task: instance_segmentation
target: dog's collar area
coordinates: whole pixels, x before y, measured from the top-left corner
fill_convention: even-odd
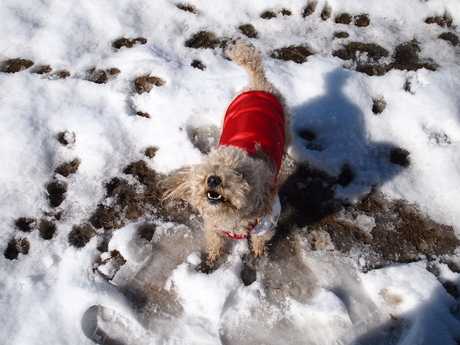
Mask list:
[[[246,228],[247,232],[246,234],[238,235],[233,235],[224,230],[220,229],[219,230],[230,239],[244,239],[248,237],[253,229],[256,227],[259,222],[257,219]],[[218,227],[216,226],[215,226],[216,228]]]
[[[257,219],[247,227],[247,231],[246,234],[238,235],[235,236],[231,234],[224,230],[218,229],[229,238],[232,239],[244,239],[248,237],[252,234],[254,235],[261,236],[266,234],[275,228],[279,219],[281,212],[281,206],[280,201],[278,196],[276,196],[276,200],[272,210],[272,218],[267,215],[263,216],[261,219]],[[213,227],[218,228],[217,225]]]

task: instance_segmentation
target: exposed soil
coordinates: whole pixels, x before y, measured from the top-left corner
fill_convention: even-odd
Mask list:
[[[67,163],[65,163],[57,167],[55,170],[56,173],[61,175],[65,177],[69,176],[69,175],[74,173],[78,170],[79,164],[80,166],[81,160],[77,158]]]
[[[271,55],[272,58],[274,58],[286,61],[293,61],[300,64],[307,61],[307,57],[313,55],[314,53],[311,48],[306,45],[302,45],[300,46],[291,46],[275,50]]]
[[[206,69],[206,65],[201,61],[196,59],[194,59],[191,64],[192,67],[195,68],[199,69],[204,71]]]
[[[242,26],[241,24],[238,28],[242,34],[243,33],[246,37],[251,38],[256,38],[258,37],[258,33],[257,31],[252,24],[243,24]]]
[[[28,254],[30,248],[30,244],[28,240],[25,238],[12,238],[8,243],[8,245],[4,252],[5,259],[6,258],[10,260],[13,260],[18,258],[19,254],[24,254],[24,255]]]
[[[448,15],[447,11],[443,16],[437,16],[429,17],[424,21],[428,24],[436,24],[442,27],[451,27],[453,23],[453,19],[449,13]]]
[[[351,35],[348,32],[344,31],[337,31],[339,32],[335,32],[333,37],[336,38],[342,39],[347,38]]]
[[[117,39],[117,40],[113,42],[112,46],[117,49],[119,49],[123,47],[130,48],[134,47],[136,45],[143,45],[147,43],[147,39],[145,38],[140,37],[132,39],[124,38]]]
[[[375,98],[377,99],[373,99],[373,105],[372,109],[373,113],[377,115],[382,113],[385,110],[386,106],[386,101],[381,98]]]
[[[153,87],[154,86],[158,87],[163,86],[166,82],[160,78],[159,77],[151,76],[143,76],[136,78],[134,82],[134,91],[138,93],[138,94],[147,93],[151,91]]]
[[[0,65],[0,69],[2,72],[9,73],[16,73],[27,69],[33,66],[34,62],[30,60],[17,58],[18,59],[14,59],[8,60],[4,62]]]
[[[394,164],[399,165],[403,167],[407,167],[410,165],[410,161],[409,157],[410,153],[406,150],[401,148],[394,148],[390,150],[390,162]]]
[[[139,117],[150,118],[150,114],[146,112],[139,111],[135,113],[137,114],[135,115],[141,116]]]
[[[69,71],[65,70],[60,70],[60,71],[53,72],[51,76],[54,78],[59,79],[65,79],[69,77],[70,77],[71,73]]]
[[[266,11],[264,12],[259,16],[263,19],[270,19],[275,18],[277,17],[277,13],[272,11]]]
[[[95,229],[91,224],[85,223],[85,224],[74,226],[68,237],[69,244],[75,247],[80,248],[85,246],[91,239],[93,237],[97,234]]]
[[[180,3],[182,4],[177,4],[176,7],[183,11],[192,13],[196,14],[200,13],[199,12],[196,7],[190,4],[186,4]]]
[[[418,42],[414,40],[403,44],[396,47],[389,63],[387,61],[390,56],[390,52],[386,49],[376,44],[372,43],[351,42],[345,45],[340,49],[333,52],[333,55],[347,61],[353,61],[355,64],[355,69],[360,72],[368,74],[369,76],[378,75],[383,75],[393,69],[414,71],[423,68],[433,71],[437,70],[437,65],[433,60],[420,58],[419,54],[421,50]]]
[[[185,46],[189,48],[200,49],[198,48],[213,49],[221,46],[225,43],[214,34],[210,32],[206,31],[200,31],[192,36],[192,37],[185,42]]]
[[[363,15],[358,15],[354,17],[355,25],[359,27],[365,27],[369,26],[371,21],[370,20],[369,16],[366,14],[361,14]]]
[[[56,224],[52,221],[47,219],[42,219],[39,225],[39,232],[41,237],[46,240],[49,240],[53,238],[57,230],[57,228]]]
[[[351,254],[356,254],[366,259],[366,269],[379,267],[398,262],[408,262],[418,260],[422,257],[435,260],[444,260],[451,265],[448,255],[454,255],[456,249],[460,244],[451,227],[437,224],[419,212],[416,207],[409,205],[403,201],[390,202],[375,190],[356,204],[350,206],[343,200],[334,198],[334,186],[341,183],[342,176],[334,179],[320,172],[305,166],[297,166],[294,171],[287,179],[280,192],[280,196],[283,208],[283,212],[276,237],[274,246],[283,245],[286,237],[289,233],[296,232],[310,239],[313,250],[315,247],[315,234],[318,230],[327,232],[335,248],[340,251]],[[363,230],[357,221],[360,217],[366,219],[371,219],[375,224],[370,232]],[[453,267],[456,271],[460,271],[460,267]]]
[[[15,226],[20,230],[24,232],[31,232],[36,226],[36,220],[32,218],[21,217],[15,221]]]
[[[105,84],[110,80],[114,79],[117,75],[121,73],[121,71],[117,68],[112,68],[105,70],[99,70],[95,68],[91,68],[93,69],[88,70],[86,79],[95,83],[100,84]]]
[[[335,22],[339,24],[343,24],[347,25],[351,23],[353,19],[353,18],[350,14],[346,13],[341,13],[335,18]]]
[[[324,21],[328,20],[331,17],[332,13],[332,9],[326,2],[326,4],[323,9],[321,13],[321,19]]]
[[[419,57],[419,53],[421,50],[419,44],[415,39],[413,41],[400,45],[396,48],[393,56],[394,62],[389,66],[389,70],[393,68],[395,69],[404,70],[415,71],[422,68],[425,68],[429,70],[434,71],[437,69],[437,65],[430,59],[422,59]]]
[[[455,34],[451,32],[446,32],[439,35],[439,38],[445,40],[449,42],[454,46],[457,46],[459,43],[459,37]]]
[[[302,13],[302,17],[304,17],[304,18],[313,14],[315,11],[318,3],[315,1],[311,2],[304,8],[304,9]]]
[[[39,74],[41,75],[51,73],[53,69],[48,65],[40,65],[42,66],[37,66],[33,71],[33,73]]]
[[[65,200],[67,191],[67,185],[65,182],[57,180],[53,180],[46,186],[46,190],[48,194],[48,198],[51,206],[54,207],[58,207]]]
[[[156,147],[150,147],[146,148],[144,152],[145,156],[147,156],[149,158],[154,158],[158,150],[158,148]]]

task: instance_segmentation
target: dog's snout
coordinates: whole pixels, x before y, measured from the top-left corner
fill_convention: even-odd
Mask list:
[[[220,185],[222,182],[221,178],[219,176],[211,175],[213,176],[209,176],[207,180],[207,184],[210,188],[214,188]]]

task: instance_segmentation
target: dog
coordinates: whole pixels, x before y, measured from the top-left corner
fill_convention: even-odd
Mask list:
[[[163,201],[185,200],[203,216],[206,235],[206,247],[207,261],[212,264],[223,254],[226,238],[237,239],[250,238],[250,248],[256,258],[264,254],[272,237],[281,209],[278,197],[279,184],[277,180],[283,157],[292,140],[291,125],[291,117],[284,98],[276,88],[267,80],[263,66],[262,54],[255,48],[246,44],[243,40],[239,40],[225,53],[234,62],[245,69],[249,78],[249,83],[238,95],[229,106],[225,115],[219,145],[202,158],[201,163],[180,168],[169,174],[162,183],[164,190]]]

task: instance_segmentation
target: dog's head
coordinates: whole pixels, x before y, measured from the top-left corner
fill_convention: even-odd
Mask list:
[[[165,189],[163,200],[168,201],[179,199],[187,201],[205,217],[217,219],[234,218],[247,219],[251,217],[256,218],[260,217],[271,212],[274,195],[272,190],[275,174],[268,164],[261,159],[252,158],[245,152],[240,149],[229,146],[220,146],[204,156],[200,164],[184,167],[174,171],[162,182]]]

